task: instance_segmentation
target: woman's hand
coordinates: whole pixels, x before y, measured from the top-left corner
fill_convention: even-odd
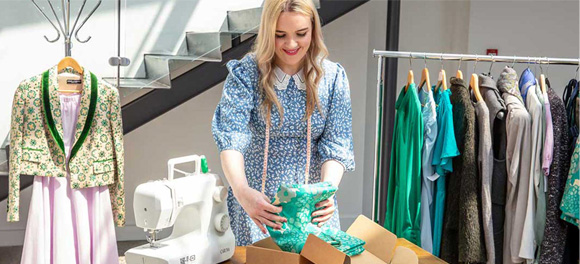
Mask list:
[[[313,218],[312,222],[316,224],[317,222],[318,227],[320,227],[332,217],[336,209],[334,201],[334,196],[332,196],[328,199],[320,202],[315,205],[315,208],[322,208],[312,213]]]
[[[233,193],[243,208],[254,222],[264,234],[268,233],[264,225],[270,226],[271,228],[278,229],[282,227],[281,223],[287,221],[287,219],[278,215],[276,215],[282,211],[282,207],[277,207],[271,204],[267,196],[258,191],[247,186],[245,186]]]

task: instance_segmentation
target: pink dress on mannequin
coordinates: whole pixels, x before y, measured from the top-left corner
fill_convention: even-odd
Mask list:
[[[51,177],[35,176],[22,255],[21,263],[26,264],[102,264],[118,263],[118,256],[115,231],[109,193],[107,186],[94,187],[71,190],[68,177]],[[68,158],[74,141],[75,127],[78,117],[80,101],[80,94],[68,95],[61,93],[60,97],[64,144]]]

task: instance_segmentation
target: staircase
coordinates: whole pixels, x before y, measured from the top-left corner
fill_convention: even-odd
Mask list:
[[[228,73],[224,63],[232,59],[239,59],[249,51],[259,28],[262,7],[242,10],[229,11],[218,32],[185,32],[184,42],[177,53],[173,55],[163,54],[144,54],[144,65],[146,73],[144,77],[121,78],[119,91],[121,97],[124,131],[125,135],[185,102],[224,81]],[[368,1],[369,0],[313,0],[318,10],[323,26],[329,23]],[[6,200],[8,192],[8,164],[7,159],[9,155],[8,137],[0,139],[0,201]],[[20,187],[21,191],[33,183],[33,177],[22,175]],[[116,78],[103,78],[111,83],[116,83]]]
[[[157,89],[172,89],[171,81],[181,75],[189,71],[204,62],[221,62],[223,52],[235,46],[245,39],[249,38],[258,33],[262,10],[262,7],[254,8],[232,11],[228,11],[220,29],[215,32],[199,32],[189,31],[185,33],[184,43],[182,43],[177,54],[144,54],[144,64],[146,73],[146,77],[121,78],[120,83],[120,92],[122,99],[122,104],[126,105],[149,91]],[[103,78],[111,83],[116,83],[116,78]],[[316,7],[320,9],[320,0],[313,0]]]

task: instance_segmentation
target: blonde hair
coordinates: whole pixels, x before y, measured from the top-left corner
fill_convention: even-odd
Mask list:
[[[267,117],[275,104],[280,114],[280,127],[282,123],[284,114],[282,106],[278,100],[273,86],[274,76],[275,37],[277,21],[282,12],[297,12],[310,17],[312,28],[312,38],[310,46],[304,58],[302,66],[306,84],[306,112],[305,119],[309,118],[313,113],[316,107],[322,115],[317,88],[321,79],[324,74],[322,64],[324,60],[328,55],[328,51],[323,41],[320,19],[312,0],[265,0],[258,34],[252,50],[255,55],[260,74],[259,81],[259,89],[263,97],[262,108]]]

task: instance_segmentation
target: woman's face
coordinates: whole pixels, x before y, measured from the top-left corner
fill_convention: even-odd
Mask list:
[[[276,49],[275,50],[276,60],[277,65],[284,70],[298,71],[301,67],[302,60],[306,54],[310,46],[312,31],[310,17],[297,12],[282,12],[277,20],[277,24],[275,40]],[[296,72],[286,72],[293,75]]]

